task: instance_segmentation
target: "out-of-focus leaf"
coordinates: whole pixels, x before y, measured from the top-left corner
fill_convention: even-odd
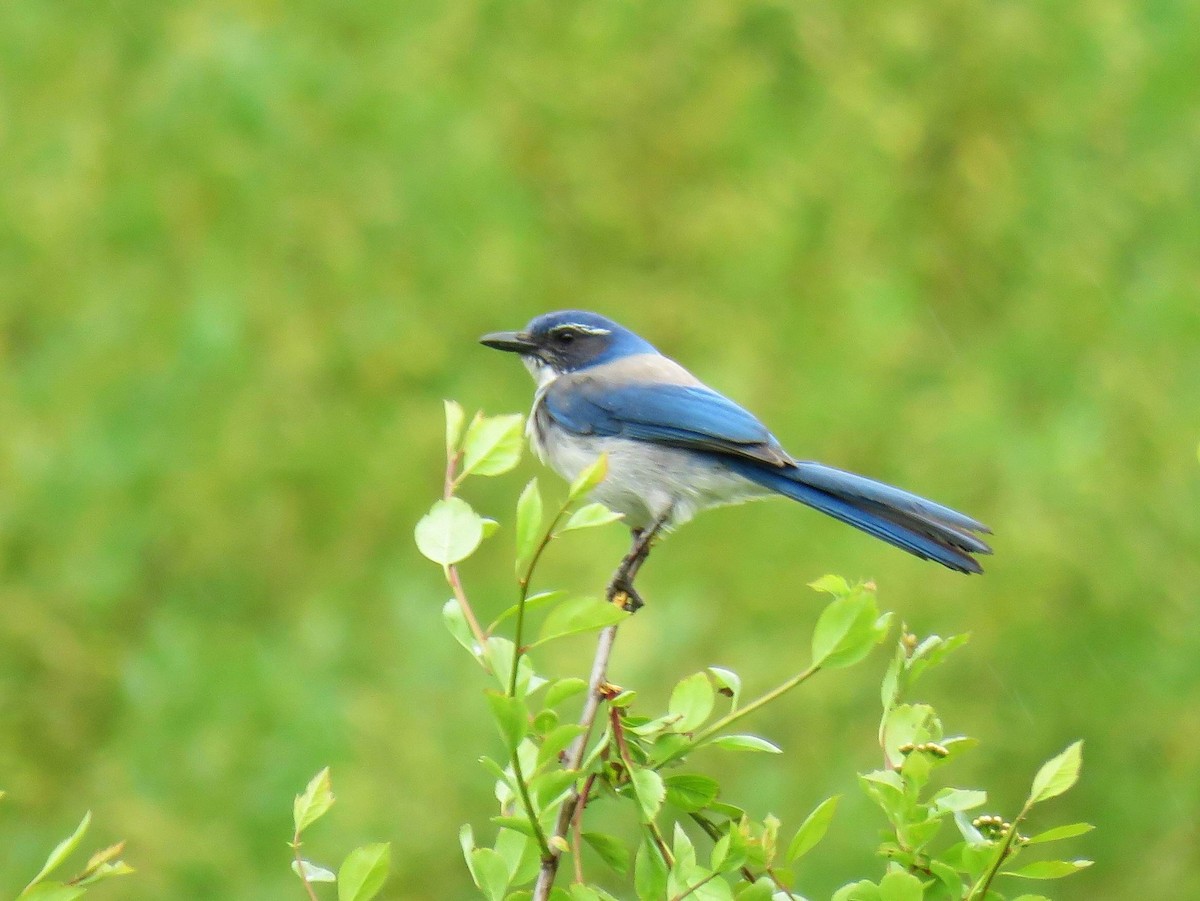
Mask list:
[[[917,877],[910,873],[897,870],[885,874],[879,885],[879,895],[880,901],[922,901],[924,893],[922,883]]]
[[[311,780],[302,794],[296,796],[293,807],[295,832],[299,834],[328,811],[335,801],[331,786],[330,768],[326,766]]]
[[[518,576],[523,576],[535,551],[541,537],[541,528],[543,517],[543,503],[538,484],[538,480],[534,477],[526,486],[519,497],[516,510],[516,558],[515,565]]]
[[[708,743],[712,746],[728,750],[751,751],[756,751],[772,753],[782,753],[781,749],[773,743],[760,737],[746,734],[724,735]]]
[[[568,502],[572,502],[584,496],[599,484],[607,476],[608,468],[608,459],[607,454],[601,454],[596,460],[582,471],[571,484],[568,494]]]
[[[452,400],[444,400],[445,418],[446,422],[445,433],[446,449],[448,458],[457,452],[462,435],[463,428],[465,421],[465,414],[460,404]]]
[[[1049,829],[1028,839],[1028,844],[1040,844],[1072,838],[1088,833],[1095,828],[1092,824],[1079,822]]]
[[[484,847],[474,849],[472,853],[473,861],[473,870],[478,886],[490,901],[503,901],[509,882],[508,868],[502,857],[493,849]]]
[[[495,723],[507,749],[511,752],[515,750],[527,734],[529,725],[528,711],[522,699],[518,697],[511,697],[494,690],[488,690],[486,695]]]
[[[610,867],[620,874],[628,872],[631,860],[630,850],[616,837],[602,833],[590,832],[583,832],[582,837]]]
[[[652,821],[660,809],[665,797],[665,786],[662,779],[656,771],[643,768],[635,768],[629,775],[641,810],[643,823]]]
[[[792,862],[800,858],[818,844],[826,833],[834,815],[840,796],[833,796],[821,802],[803,822],[789,845],[786,856],[787,862]]]
[[[336,882],[337,878],[335,873],[330,870],[315,864],[303,858],[299,861],[293,860],[291,865],[293,872],[310,882]]]
[[[387,878],[391,855],[390,843],[375,843],[355,849],[347,856],[339,870],[337,881],[338,891],[338,901],[370,901],[378,894]]]
[[[74,852],[82,840],[90,825],[92,818],[91,811],[87,811],[71,835],[57,844],[51,852],[40,870],[27,886],[26,890],[40,882],[62,864],[70,854]]]
[[[628,614],[615,605],[595,598],[583,597],[561,603],[548,614],[539,632],[539,638],[531,647],[543,644],[556,639],[571,635],[597,631],[611,625],[619,623],[628,618]]]
[[[590,528],[605,525],[620,520],[623,515],[615,512],[599,503],[591,503],[575,511],[558,531],[562,533],[574,530]]]
[[[1061,878],[1071,875],[1093,865],[1093,861],[1084,859],[1078,859],[1069,861],[1041,861],[1029,864],[1016,870],[1001,871],[1006,875],[1029,879],[1046,880]]]

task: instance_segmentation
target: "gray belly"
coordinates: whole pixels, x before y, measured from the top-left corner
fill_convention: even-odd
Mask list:
[[[566,480],[572,480],[603,453],[608,454],[608,476],[592,493],[592,499],[623,515],[628,526],[637,529],[646,528],[667,513],[666,528],[672,528],[685,522],[703,509],[769,496],[770,492],[747,480],[724,469],[717,458],[677,448],[620,438],[575,435],[556,427],[539,406],[530,418],[529,438],[539,457]]]

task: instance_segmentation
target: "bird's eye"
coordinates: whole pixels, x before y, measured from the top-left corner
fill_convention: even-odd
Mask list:
[[[570,330],[565,330],[560,332],[556,333],[555,337],[557,342],[561,345],[569,345],[576,337],[574,332]]]

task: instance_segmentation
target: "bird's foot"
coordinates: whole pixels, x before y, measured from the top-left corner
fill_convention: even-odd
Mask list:
[[[644,606],[644,602],[633,586],[632,581],[626,578],[618,576],[609,586],[607,592],[607,597],[609,601],[629,613],[634,613]]]

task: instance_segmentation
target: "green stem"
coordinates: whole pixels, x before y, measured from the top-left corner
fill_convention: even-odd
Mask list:
[[[531,557],[525,572],[518,580],[518,598],[514,636],[514,649],[508,691],[509,697],[515,697],[520,658],[525,652],[523,637],[526,604],[533,573],[544,551],[553,538],[555,529],[571,504],[569,499],[558,510]]]
[[[990,886],[1007,856],[1018,833],[1019,824],[1028,813],[1031,806],[1028,802],[1014,819],[1001,844],[987,872],[983,874],[972,888],[966,901],[974,901],[985,898]]]
[[[528,785],[524,777],[518,751],[514,749],[511,760],[514,772],[514,776],[527,818],[533,830],[543,862],[553,856],[549,845],[537,816],[529,791]]]
[[[745,717],[770,703],[809,679],[820,670],[819,664],[814,664],[753,701],[737,710],[731,712],[697,734],[692,741],[656,764],[655,769],[659,769],[711,740],[727,728]]]

